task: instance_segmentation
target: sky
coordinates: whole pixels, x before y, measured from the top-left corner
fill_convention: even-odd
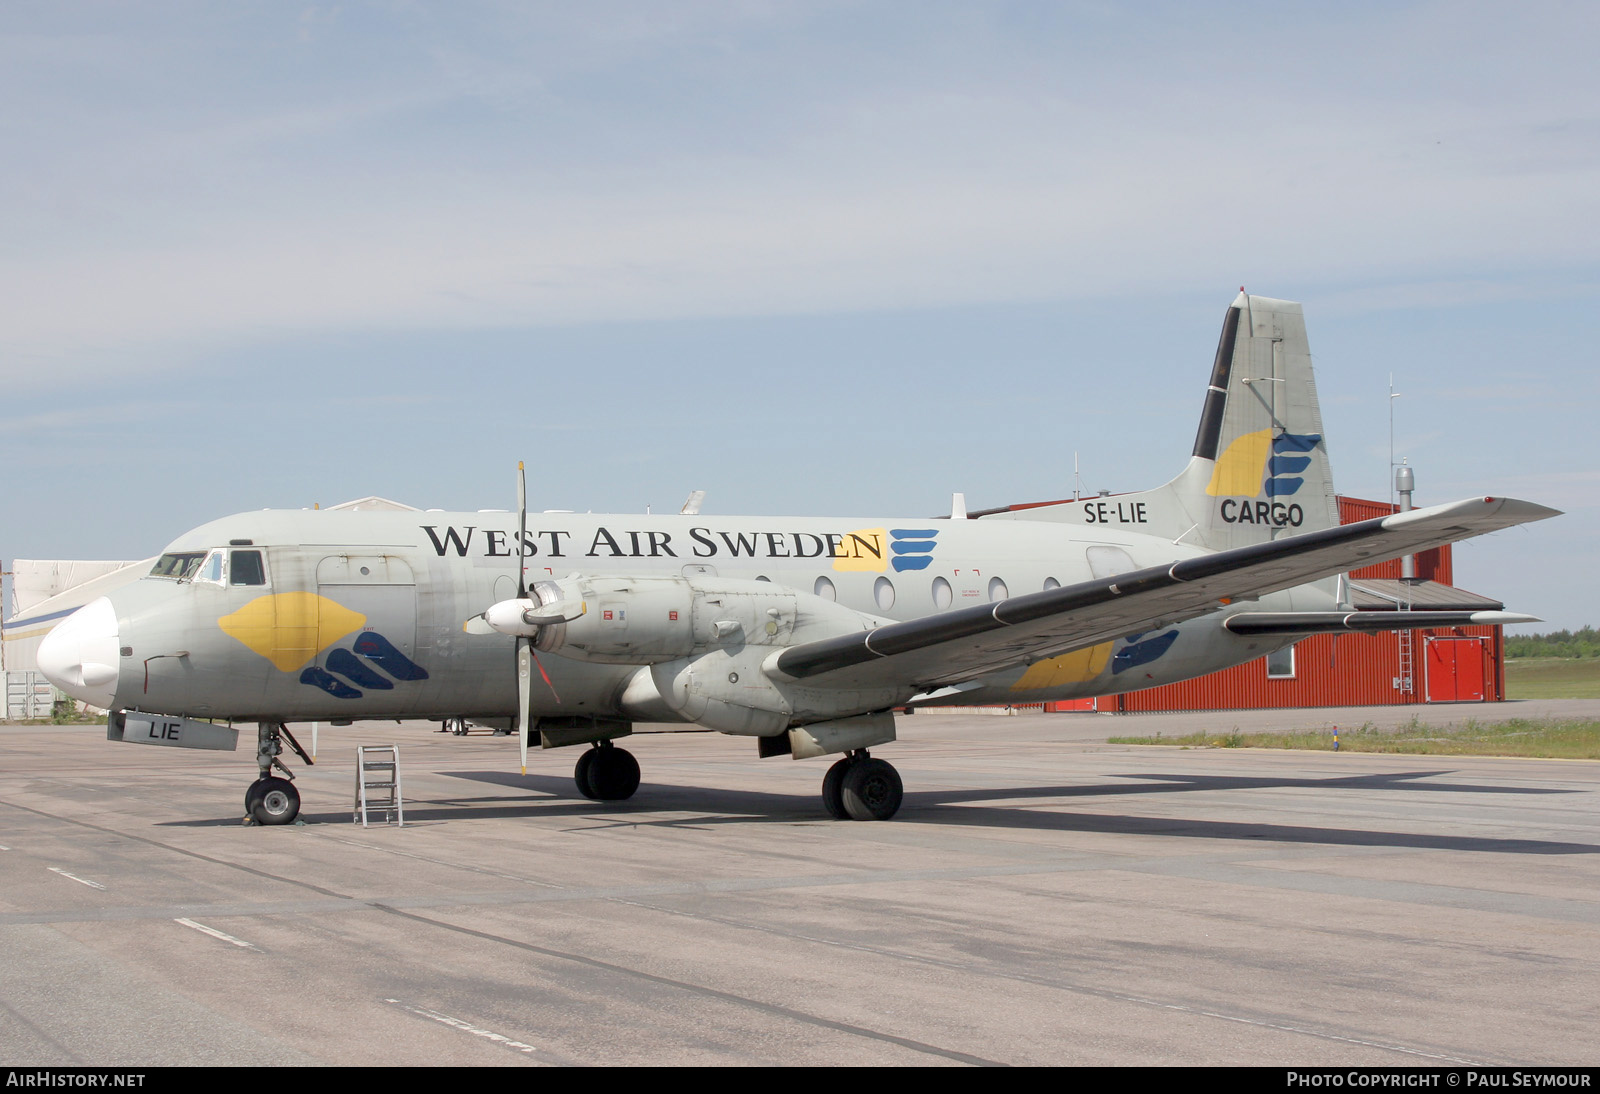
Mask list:
[[[446,510],[514,507],[516,461],[528,461],[532,509],[675,512],[692,489],[707,490],[706,514],[929,515],[947,511],[955,490],[974,508],[1069,495],[1075,488],[1141,490],[1171,477],[1188,457],[1223,312],[1238,290],[1304,302],[1337,488],[1355,496],[1388,498],[1392,376],[1394,452],[1416,467],[1419,505],[1485,493],[1526,497],[1568,512],[1457,548],[1456,583],[1566,628],[1600,623],[1593,546],[1600,529],[1600,382],[1600,7],[1591,4],[896,2],[386,3],[10,3],[0,27],[0,449],[6,492],[0,558],[143,558],[198,523],[244,509],[324,505],[370,494]]]

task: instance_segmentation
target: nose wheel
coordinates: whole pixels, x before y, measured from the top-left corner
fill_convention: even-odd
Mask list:
[[[288,825],[297,819],[301,803],[298,791],[291,781],[292,774],[279,758],[284,740],[308,765],[314,762],[282,723],[258,723],[258,740],[257,757],[259,777],[247,790],[245,796],[246,819],[260,825]],[[281,778],[271,774],[275,766],[288,778]]]
[[[842,758],[830,767],[823,780],[822,796],[825,809],[834,819],[887,820],[895,815],[903,801],[903,785],[897,770],[885,761],[871,758],[864,749]]]
[[[261,825],[277,825],[290,824],[297,818],[300,807],[300,798],[297,788],[288,780],[275,777],[267,777],[256,781],[246,790],[245,801],[246,814]]]
[[[631,753],[605,741],[584,752],[577,761],[574,774],[577,787],[582,795],[592,800],[605,801],[627,800],[635,793],[640,783],[641,775],[639,764]]]

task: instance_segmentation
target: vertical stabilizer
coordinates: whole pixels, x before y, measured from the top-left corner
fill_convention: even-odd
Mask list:
[[[1227,549],[1338,524],[1337,508],[1301,304],[1241,293],[1226,312],[1190,462],[1176,478],[1155,490],[1060,502],[985,515],[990,519],[1027,519],[1124,528],[1212,549]]]

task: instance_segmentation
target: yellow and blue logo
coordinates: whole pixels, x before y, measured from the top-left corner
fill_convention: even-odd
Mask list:
[[[1304,483],[1303,474],[1311,464],[1311,453],[1322,440],[1321,434],[1294,434],[1286,432],[1274,437],[1271,428],[1238,436],[1217,460],[1207,493],[1212,496],[1257,497],[1285,497],[1295,494]]]
[[[892,567],[896,572],[926,569],[932,561],[931,553],[936,545],[937,529],[891,529],[879,527],[859,529],[837,537],[832,549],[833,557],[832,569],[841,572],[883,572]]]
[[[218,619],[219,629],[288,674],[300,669],[299,681],[341,699],[361,698],[361,689],[391,690],[395,681],[427,680],[429,674],[380,634],[364,629],[368,618],[330,599],[308,592],[291,592],[258,597],[235,612]],[[306,664],[353,632],[357,632],[351,647],[334,649],[325,658],[325,666]]]
[[[931,554],[936,544],[937,529],[890,529],[890,548],[894,555],[891,565],[896,572],[926,569],[932,561]]]

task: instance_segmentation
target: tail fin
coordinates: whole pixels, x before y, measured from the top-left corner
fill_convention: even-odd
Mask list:
[[[1227,549],[1338,524],[1338,514],[1301,304],[1241,293],[1227,310],[1191,460],[1172,481],[1149,491],[1020,507],[984,515],[992,519],[1029,519],[1118,528],[1160,536],[1211,549]]]

